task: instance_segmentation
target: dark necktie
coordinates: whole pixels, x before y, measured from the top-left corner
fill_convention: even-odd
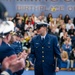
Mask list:
[[[41,38],[41,41],[44,42],[44,38]]]

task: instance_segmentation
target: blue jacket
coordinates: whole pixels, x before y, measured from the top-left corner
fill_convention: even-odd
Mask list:
[[[62,47],[63,50],[67,51],[68,55],[70,55],[70,52],[72,49],[71,45],[67,44],[69,45],[63,44]],[[67,47],[68,47],[68,48],[67,49]]]
[[[11,44],[11,46],[15,51],[16,54],[20,53],[21,51],[22,53],[22,46],[21,42],[16,42],[18,41],[14,42]]]
[[[0,46],[0,63],[2,63],[3,59],[8,56],[10,56],[17,53],[15,51],[14,49],[15,48],[13,48],[9,45],[2,41],[2,44]],[[16,73],[16,75],[21,75],[23,73],[24,69],[22,70],[21,70],[17,72]],[[12,75],[15,75],[15,72],[14,74]]]
[[[14,49],[10,47],[12,46],[10,46],[4,42],[2,40],[2,44],[0,46],[0,63],[2,63],[3,59],[8,56],[10,56],[14,54],[15,54]]]
[[[56,74],[55,71],[56,64],[55,66],[55,61],[54,57],[58,57],[56,58],[61,59],[60,54],[60,52],[57,38],[56,37],[56,36],[48,34],[47,34],[44,41],[42,43],[41,38],[41,36],[39,35],[36,36],[32,39],[31,44],[31,52],[30,56],[31,60],[35,59],[35,75],[55,75]]]

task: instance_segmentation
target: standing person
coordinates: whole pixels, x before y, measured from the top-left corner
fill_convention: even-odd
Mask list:
[[[58,59],[62,58],[60,56],[60,51],[58,46],[58,42],[56,36],[48,34],[47,31],[47,24],[45,23],[41,23],[37,24],[37,29],[38,35],[36,35],[36,36],[32,38],[31,43],[31,49],[30,60],[33,61],[31,60],[35,59],[35,68],[34,66],[35,70],[35,75],[56,75],[56,71],[59,71],[59,67],[56,68],[55,59],[53,58],[57,57]]]
[[[3,35],[2,37],[3,37],[0,47],[0,63],[2,63],[3,59],[7,56],[9,56],[15,54],[14,50],[10,47],[9,42],[11,37],[10,32],[11,32],[13,28],[12,24],[13,26],[13,23],[12,22],[4,21],[2,24],[3,28],[2,26],[0,29],[4,30],[2,31]],[[11,25],[12,27],[12,28],[10,27]]]
[[[11,34],[10,33],[14,28],[13,23],[9,21],[5,21],[1,24],[3,25],[2,29],[3,27],[2,31],[3,29],[3,37],[0,48],[0,63],[2,63],[3,59],[6,57],[8,57],[14,54],[16,54],[14,50],[10,45],[9,43],[11,39]],[[24,72],[20,70],[16,73],[15,72],[16,75],[20,75]],[[24,54],[26,57],[25,53],[22,53],[19,57],[19,58],[23,58]],[[0,29],[1,29],[1,28],[0,27]]]

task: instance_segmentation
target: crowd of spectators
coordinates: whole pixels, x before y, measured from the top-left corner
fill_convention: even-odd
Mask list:
[[[14,47],[14,42],[18,40],[19,41],[21,42],[23,50],[24,48],[29,55],[30,53],[30,42],[32,38],[33,37],[34,37],[38,34],[36,28],[36,23],[39,22],[44,22],[48,23],[48,33],[53,35],[57,36],[59,43],[61,53],[61,57],[64,62],[67,61],[68,63],[67,69],[68,67],[69,69],[70,61],[71,59],[71,68],[73,68],[73,64],[75,60],[75,16],[72,20],[68,14],[64,15],[66,16],[64,18],[62,14],[58,14],[60,15],[56,18],[53,17],[51,12],[50,14],[49,12],[48,16],[45,16],[44,12],[40,12],[42,13],[37,17],[35,14],[29,15],[26,13],[25,12],[23,16],[20,15],[20,13],[16,13],[15,17],[8,17],[8,19],[6,20],[11,21],[14,23],[15,29],[14,27],[15,32],[19,32],[21,34],[17,35],[15,34],[17,33],[12,33],[12,38],[10,42],[11,46]],[[28,68],[33,66],[34,65],[30,62],[28,62],[28,58],[29,58],[28,56],[26,61],[27,67],[27,71],[28,69]],[[18,48],[17,51],[18,53]]]

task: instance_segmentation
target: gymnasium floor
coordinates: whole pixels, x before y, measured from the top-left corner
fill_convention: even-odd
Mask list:
[[[57,74],[55,75],[75,75],[75,71],[61,71],[57,72]],[[23,71],[25,72],[21,75],[34,75],[34,71]]]

